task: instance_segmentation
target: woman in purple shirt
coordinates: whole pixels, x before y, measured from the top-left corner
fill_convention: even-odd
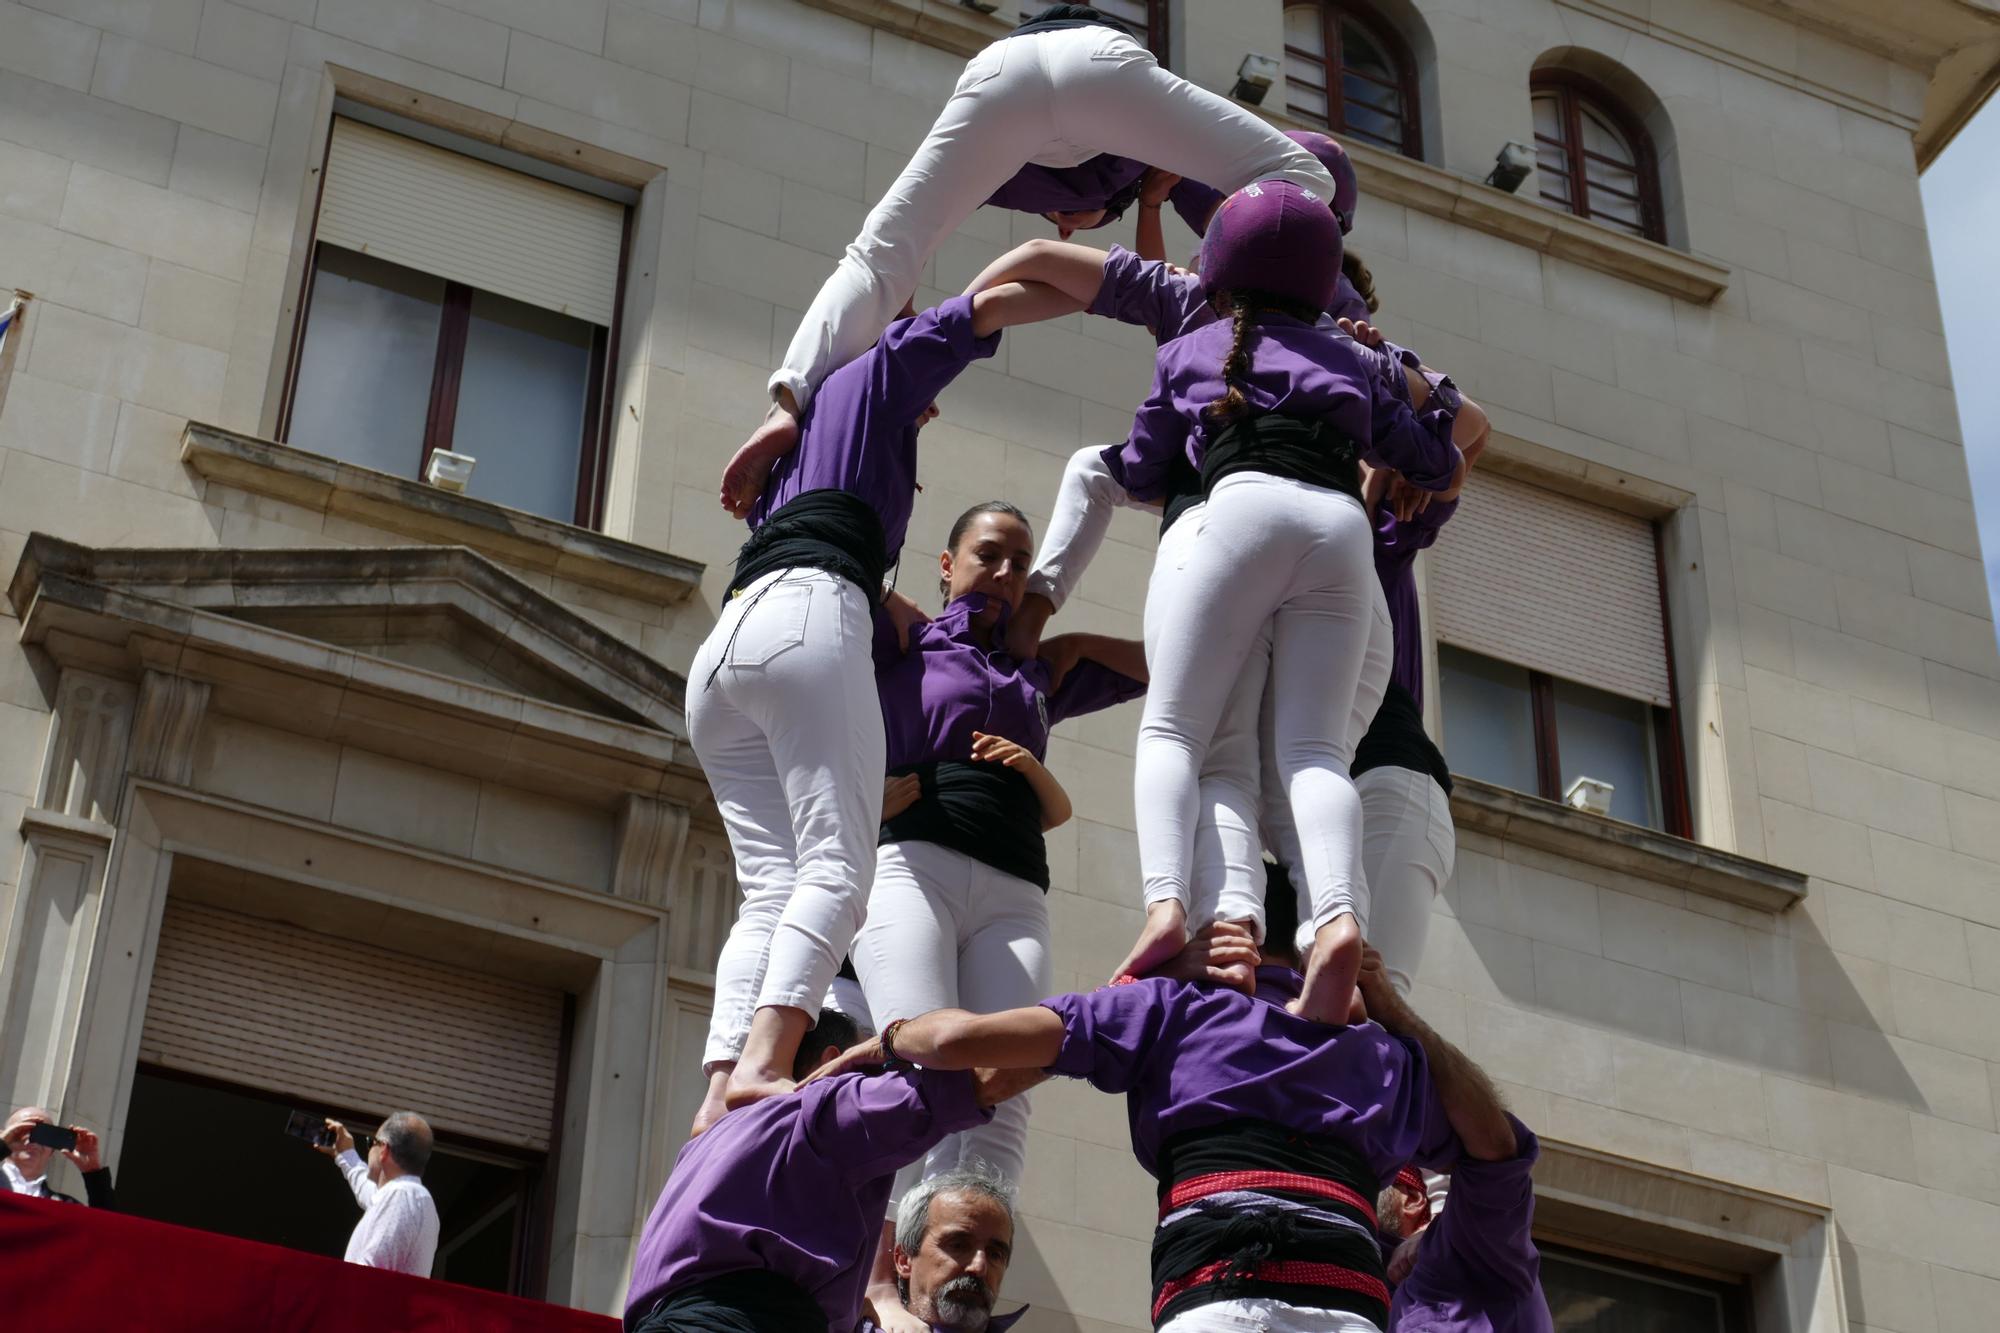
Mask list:
[[[872,1014],[884,1021],[952,1007],[985,1012],[1031,1005],[1050,991],[1051,928],[1047,900],[1050,874],[1043,833],[1068,817],[1067,801],[1053,811],[1033,786],[1055,724],[1137,697],[1146,687],[1143,651],[1137,642],[1081,633],[1049,640],[1040,657],[1017,661],[1004,650],[1007,621],[1020,602],[1033,559],[1033,534],[1024,516],[1012,505],[992,500],[970,508],[955,521],[939,565],[944,611],[900,640],[885,614],[877,616],[874,656],[892,786],[912,787],[906,804],[885,806],[866,921],[854,941],[853,957]],[[1009,1183],[1018,1182],[1025,1159],[1029,1102],[1018,1097],[999,1108],[990,1122],[944,1141],[899,1176],[895,1195],[972,1157],[984,1158]],[[895,1278],[885,1267],[876,1296],[888,1302]]]
[[[1448,486],[1460,459],[1450,435],[1458,396],[1442,386],[1421,415],[1412,409],[1403,375],[1341,331],[1317,324],[1336,287],[1341,249],[1338,227],[1324,200],[1279,182],[1250,187],[1223,202],[1204,239],[1202,277],[1210,297],[1233,312],[1232,322],[1207,325],[1160,350],[1154,388],[1122,449],[1106,457],[1115,479],[1137,499],[1158,496],[1171,485],[1177,460],[1199,470],[1206,499],[1199,532],[1178,569],[1158,572],[1150,601],[1160,610],[1152,680],[1135,756],[1135,806],[1148,919],[1129,966],[1138,973],[1177,951],[1187,936],[1199,774],[1236,679],[1266,621],[1272,632],[1269,739],[1298,840],[1282,857],[1304,873],[1314,938],[1298,1012],[1328,1022],[1342,1021],[1351,1005],[1361,946],[1357,915],[1366,909],[1366,884],[1360,870],[1360,808],[1349,773],[1356,701],[1383,685],[1363,678],[1371,658],[1385,676],[1391,629],[1382,593],[1371,572],[1369,527],[1358,497],[1360,459],[1395,467],[1412,483],[1433,491]]]
[[[917,288],[920,273],[939,244],[984,201],[1048,215],[1067,231],[1100,223],[1119,192],[1136,182],[1148,162],[1232,189],[1263,179],[1287,179],[1328,195],[1333,185],[1319,162],[1245,108],[1162,69],[1153,56],[1118,25],[1088,6],[1054,4],[972,58],[924,142],[874,209],[805,314],[769,387],[774,401],[764,423],[724,469],[725,504],[756,493],[763,472],[796,438],[798,416],[828,373],[863,352]]]
[[[730,839],[744,901],[716,965],[716,997],[704,1064],[711,1083],[694,1128],[703,1131],[726,1107],[786,1088],[793,1058],[860,922],[874,870],[874,841],[883,798],[884,730],[868,649],[888,561],[901,548],[913,504],[918,427],[935,412],[933,399],[972,361],[993,354],[1001,328],[1072,312],[1080,304],[1047,286],[1017,284],[959,299],[894,324],[870,351],[829,378],[795,449],[782,460],[748,518],[752,528],[715,627],[694,657],[688,684],[689,732]]]

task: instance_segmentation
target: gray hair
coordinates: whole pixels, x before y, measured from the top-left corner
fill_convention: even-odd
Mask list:
[[[1012,1222],[1016,1190],[989,1162],[977,1157],[967,1160],[958,1167],[923,1180],[904,1194],[897,1210],[895,1232],[896,1245],[909,1255],[918,1253],[928,1229],[931,1203],[939,1195],[965,1193],[985,1196],[1000,1204]]]
[[[421,1176],[428,1163],[433,1147],[433,1137],[429,1125],[413,1112],[400,1111],[390,1115],[382,1124],[379,1134],[386,1150],[402,1170],[414,1176]]]

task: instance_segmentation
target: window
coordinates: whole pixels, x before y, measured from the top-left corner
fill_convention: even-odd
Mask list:
[[[1169,0],[1093,0],[1092,6],[1105,16],[1118,21],[1152,52],[1162,66],[1169,65]],[[1046,6],[1037,4],[1019,11],[1020,22],[1027,22]]]
[[[1665,1269],[1539,1242],[1542,1259],[1541,1278],[1557,1333],[1749,1333],[1748,1292],[1744,1282]]]
[[[604,408],[613,349],[626,218],[619,204],[342,118],[335,121],[280,436],[295,446],[396,475],[421,478],[437,449],[476,459],[466,492],[477,498],[580,525],[597,523],[609,423]]]
[[[1541,199],[1551,207],[1604,223],[1636,236],[1665,243],[1656,160],[1645,128],[1597,84],[1565,71],[1540,71],[1533,78],[1532,97]]]
[[[1690,836],[1656,528],[1645,519],[1553,493],[1504,475],[1482,474],[1469,483],[1448,537],[1431,553],[1429,603],[1439,643],[1439,677],[1445,748],[1455,773],[1562,802],[1583,779],[1608,786],[1608,812],[1614,819]]]
[[[1358,140],[1417,159],[1422,154],[1414,64],[1402,39],[1374,13],[1359,4],[1330,0],[1324,3],[1290,5],[1285,9],[1286,111],[1297,119],[1328,128],[1344,139]]]

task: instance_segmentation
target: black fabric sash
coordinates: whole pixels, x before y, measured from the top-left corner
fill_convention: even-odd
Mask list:
[[[671,1290],[631,1327],[628,1333],[828,1333],[827,1317],[817,1301],[794,1282],[767,1270],[739,1270]]]
[[[946,760],[897,767],[890,775],[918,774],[921,791],[915,804],[882,824],[877,845],[911,841],[929,842],[950,848],[1003,872],[1028,881],[1048,892],[1050,881],[1040,801],[1023,775],[996,763],[967,763]]]
[[[1089,6],[1074,4],[1053,4],[1026,18],[1018,24],[1010,36],[1026,35],[1041,32],[1093,26],[1107,27],[1128,36],[1134,36],[1132,30],[1125,24]]]
[[[850,492],[828,488],[802,493],[775,510],[741,547],[729,592],[734,595],[765,574],[784,568],[819,568],[848,580],[860,588],[871,606],[880,601],[888,563],[885,528],[877,511],[865,501]]]
[[[1375,1240],[1373,1203],[1379,1185],[1365,1160],[1352,1147],[1328,1137],[1305,1134],[1265,1121],[1237,1120],[1177,1135],[1162,1147],[1159,1180],[1162,1224],[1155,1230],[1152,1252],[1153,1321],[1157,1326],[1190,1309],[1221,1300],[1264,1297],[1302,1308],[1346,1310],[1386,1327],[1389,1299],[1383,1258]]]
[[[1344,492],[1360,500],[1359,459],[1356,443],[1324,420],[1310,420],[1269,413],[1236,420],[1220,430],[1208,443],[1200,470],[1203,494],[1211,493],[1217,481],[1236,472],[1253,471],[1284,477]]]
[[[1200,474],[1187,462],[1184,454],[1177,454],[1170,467],[1159,534],[1161,538],[1190,509],[1202,503],[1206,497]]]
[[[1401,768],[1430,775],[1447,795],[1453,790],[1448,763],[1424,729],[1420,707],[1407,689],[1392,681],[1368,730],[1357,746],[1350,773],[1356,777],[1372,769],[1390,767]]]

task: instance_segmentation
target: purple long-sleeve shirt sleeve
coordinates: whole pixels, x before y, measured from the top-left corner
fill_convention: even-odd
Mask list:
[[[1531,1175],[1539,1150],[1538,1141],[1525,1125],[1510,1115],[1519,1147],[1515,1157],[1494,1163],[1465,1157],[1450,1165],[1451,1189],[1448,1201],[1419,1243],[1416,1265],[1395,1293],[1389,1328],[1402,1333],[1549,1333],[1553,1325],[1539,1279],[1539,1253],[1532,1240],[1534,1190]]]
[[[834,1165],[841,1179],[851,1183],[866,1181],[897,1170],[912,1160],[912,1145],[936,1143],[940,1126],[948,1133],[989,1120],[992,1112],[978,1105],[975,1082],[961,1073],[918,1070],[875,1077],[830,1080],[835,1085],[801,1116],[800,1130],[807,1145]]]
[[[1087,312],[1147,328],[1162,346],[1217,318],[1203,294],[1199,276],[1158,261],[1146,260],[1122,246],[1114,245],[1106,256],[1101,285]]]
[[[898,552],[904,543],[916,486],[917,420],[924,410],[972,361],[993,355],[999,344],[998,332],[981,337],[975,332],[971,296],[958,296],[890,326],[875,346],[827,377],[802,424],[799,445],[779,460],[748,520],[753,529],[799,494],[818,489],[843,489],[868,502],[883,519],[888,553]]]

